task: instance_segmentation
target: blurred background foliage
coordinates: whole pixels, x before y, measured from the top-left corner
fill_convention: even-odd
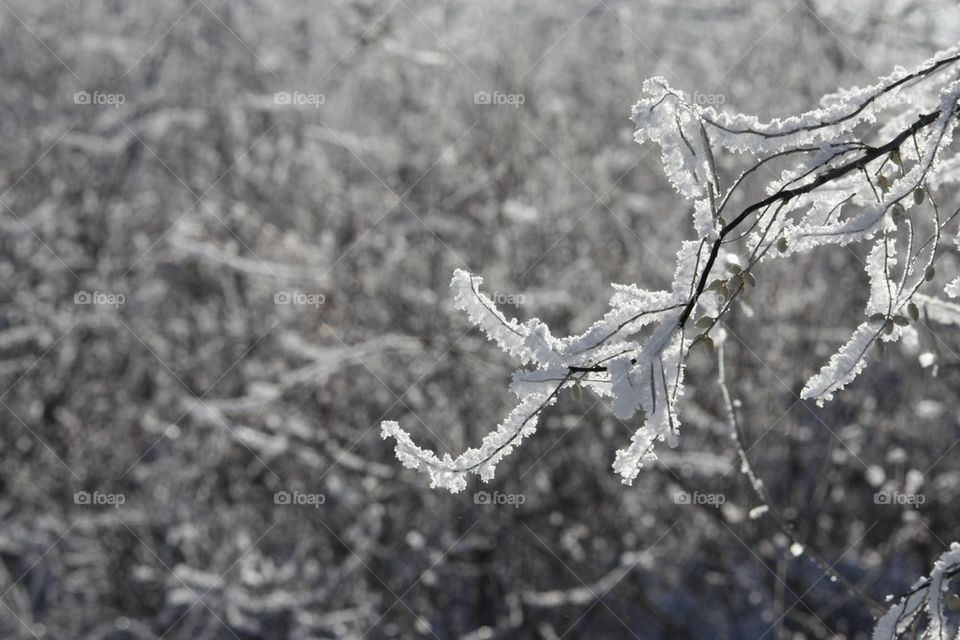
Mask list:
[[[658,638],[867,638],[872,613],[790,546],[769,519],[746,517],[756,502],[737,466],[716,384],[716,359],[702,354],[691,361],[681,443],[629,488],[621,485],[609,465],[636,425],[620,423],[596,397],[562,398],[533,440],[504,463],[495,481],[455,496],[429,490],[423,476],[402,469],[378,434],[380,419],[397,419],[421,441],[453,454],[474,443],[508,411],[511,363],[452,310],[446,287],[454,268],[469,268],[522,319],[538,315],[556,327],[580,331],[605,310],[613,281],[665,287],[681,240],[691,235],[690,212],[663,178],[657,149],[633,144],[629,111],[645,78],[659,74],[686,91],[723,100],[724,108],[772,117],[814,107],[823,92],[873,81],[896,65],[913,66],[952,42],[959,19],[954,2],[782,1],[429,2],[418,0],[75,2],[4,0],[0,9],[0,403],[0,635],[6,638]],[[921,348],[942,355],[936,378],[907,350],[893,350],[826,410],[797,401],[797,392],[855,325],[863,309],[863,249],[821,251],[764,267],[759,285],[732,321],[727,374],[740,401],[751,456],[771,495],[805,541],[875,599],[906,588],[952,540],[960,524],[956,335],[921,335]],[[924,492],[922,508],[874,504],[880,489]],[[725,494],[724,508],[674,504],[679,490]],[[276,491],[323,493],[321,508],[274,504]],[[474,489],[524,495],[520,508],[474,503]],[[75,504],[77,491],[124,494],[119,509]],[[120,307],[74,304],[79,291],[123,294]],[[318,108],[276,104],[279,91],[324,95]],[[282,291],[323,294],[319,307],[274,304]],[[474,104],[480,91],[521,94],[520,107]],[[75,104],[80,91],[124,95],[122,106]],[[741,165],[721,157],[728,180]]]

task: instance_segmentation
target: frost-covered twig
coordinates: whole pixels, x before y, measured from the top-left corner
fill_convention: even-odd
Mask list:
[[[877,621],[872,638],[876,640],[893,640],[910,637],[922,640],[943,640],[956,637],[958,631],[956,620],[948,626],[945,610],[948,603],[956,609],[957,593],[952,593],[946,599],[944,596],[952,579],[960,573],[960,543],[954,542],[948,551],[941,555],[934,565],[929,577],[920,580],[905,594]]]
[[[644,82],[645,97],[633,107],[637,143],[652,141],[660,145],[664,170],[678,194],[693,202],[695,239],[681,243],[671,286],[668,290],[648,291],[634,285],[615,285],[609,311],[584,333],[559,339],[537,318],[522,322],[507,318],[480,289],[481,279],[458,269],[451,282],[457,306],[501,348],[529,368],[514,373],[511,389],[519,398],[518,407],[480,445],[456,458],[441,458],[417,446],[396,422],[384,422],[381,435],[396,439],[396,453],[405,466],[429,471],[434,484],[456,491],[464,489],[467,472],[491,479],[496,464],[534,430],[540,413],[566,387],[585,387],[602,397],[611,397],[614,414],[626,420],[641,410],[645,418],[628,445],[617,452],[613,467],[628,485],[653,458],[656,442],[677,445],[680,423],[677,405],[682,394],[685,362],[694,344],[712,345],[710,334],[738,296],[755,284],[754,267],[763,260],[788,257],[820,246],[875,241],[866,265],[871,287],[866,317],[845,346],[807,383],[801,396],[824,403],[862,372],[870,346],[896,340],[913,331],[910,321],[920,321],[919,305],[939,316],[950,315],[936,299],[918,298],[920,287],[934,278],[939,236],[944,226],[932,191],[954,181],[960,159],[950,147],[960,98],[960,47],[942,52],[913,71],[899,68],[873,86],[826,95],[819,108],[790,118],[762,123],[756,116],[724,113],[694,104],[660,77]],[[727,222],[724,214],[759,166],[775,161],[793,164],[765,187],[767,196],[747,205]],[[722,192],[717,160],[719,151],[754,156],[755,164]],[[934,227],[933,239],[915,249],[916,227],[927,219]],[[859,131],[880,122],[875,141],[857,138]],[[946,287],[947,295],[960,294],[960,278]],[[912,210],[925,210],[932,215],[914,218]],[[906,238],[904,250],[896,248]]]
[[[785,518],[780,510],[770,499],[765,485],[753,467],[744,444],[743,432],[737,415],[735,403],[730,393],[726,382],[724,354],[724,341],[719,341],[717,349],[718,373],[717,379],[726,410],[732,438],[736,447],[741,471],[747,478],[760,504],[750,511],[751,515],[765,515],[774,521],[781,533],[785,535],[791,544],[791,552],[806,556],[823,571],[824,576],[830,576],[832,580],[837,582],[849,593],[867,606],[877,611],[883,611],[882,605],[836,570],[834,566],[807,543],[800,540],[799,534],[793,525]]]

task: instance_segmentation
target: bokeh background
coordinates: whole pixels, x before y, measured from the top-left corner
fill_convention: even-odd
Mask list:
[[[689,207],[668,187],[655,148],[633,144],[629,110],[650,75],[729,109],[773,117],[812,108],[825,91],[872,82],[898,64],[911,67],[954,42],[960,17],[955,2],[789,0],[681,2],[662,0],[521,1],[331,0],[323,2],[194,0],[164,2],[0,0],[0,636],[13,639],[492,638],[866,638],[874,614],[790,544],[770,518],[747,516],[757,502],[736,461],[715,379],[716,358],[701,354],[691,361],[680,445],[625,488],[609,466],[633,431],[594,397],[565,397],[548,412],[539,434],[502,464],[493,483],[455,495],[429,489],[427,477],[401,468],[378,431],[381,419],[398,420],[421,443],[455,454],[493,428],[510,406],[510,361],[453,310],[447,288],[453,269],[468,268],[517,318],[542,317],[558,331],[580,331],[603,313],[616,281],[664,288],[680,241],[692,234]],[[920,349],[938,353],[938,375],[919,365],[916,350],[892,350],[825,410],[798,401],[798,390],[857,324],[864,301],[863,248],[821,250],[764,268],[749,306],[731,315],[727,361],[731,392],[741,400],[747,447],[772,499],[804,541],[873,599],[904,591],[954,539],[960,523],[960,426],[957,334],[921,335]],[[923,505],[876,504],[878,490],[923,495]],[[678,504],[679,491],[723,495],[723,506]],[[522,504],[482,504],[480,489],[522,499]]]

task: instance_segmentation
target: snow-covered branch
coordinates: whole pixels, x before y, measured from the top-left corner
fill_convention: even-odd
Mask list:
[[[382,436],[395,439],[397,456],[405,466],[429,472],[434,485],[460,492],[469,472],[490,480],[498,463],[536,429],[539,415],[567,387],[586,387],[599,396],[612,398],[612,411],[624,421],[642,411],[644,419],[627,446],[617,452],[613,468],[630,485],[642,467],[654,459],[657,442],[677,445],[680,426],[678,402],[683,392],[684,365],[693,345],[713,345],[712,334],[731,308],[731,303],[757,282],[754,267],[763,260],[783,258],[821,246],[873,242],[866,265],[870,294],[865,316],[850,339],[806,385],[802,395],[823,404],[864,370],[869,349],[914,333],[911,323],[921,321],[921,308],[929,320],[955,322],[956,306],[918,291],[935,279],[940,235],[956,215],[942,216],[935,189],[952,181],[958,157],[951,147],[960,96],[960,49],[947,50],[913,70],[898,69],[872,86],[826,95],[818,108],[790,118],[762,122],[752,115],[730,114],[696,104],[659,77],[644,82],[644,96],[633,108],[637,143],[654,142],[660,146],[665,173],[679,195],[692,202],[695,239],[684,241],[678,251],[672,285],[668,290],[648,291],[636,285],[615,285],[609,311],[584,333],[559,339],[537,318],[522,322],[507,318],[480,288],[481,279],[458,269],[451,283],[456,304],[490,339],[526,367],[514,373],[511,389],[520,401],[506,419],[476,447],[456,457],[436,455],[417,446],[397,422],[384,422]],[[757,166],[782,166],[776,178],[765,185],[766,195],[727,217],[748,183],[758,178]],[[755,164],[723,189],[717,161],[721,152],[751,155]],[[955,297],[960,285],[956,279],[944,291]]]
[[[955,624],[950,625],[952,629],[948,629],[946,609],[957,609],[957,594],[945,594],[952,579],[960,573],[960,543],[954,542],[949,550],[940,556],[934,565],[929,577],[920,580],[895,604],[877,621],[872,638],[876,640],[892,640],[909,637],[921,640],[937,640],[956,637],[957,630]]]

